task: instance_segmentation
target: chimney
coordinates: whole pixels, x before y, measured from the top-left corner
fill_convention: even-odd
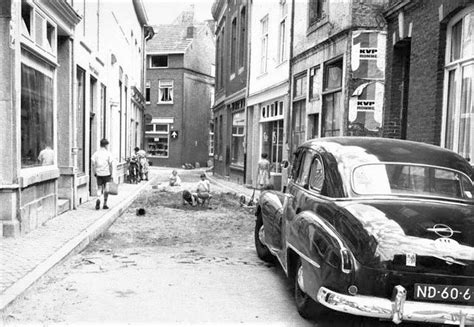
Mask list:
[[[194,36],[194,26],[188,26],[187,29],[187,33],[186,38],[193,38]]]

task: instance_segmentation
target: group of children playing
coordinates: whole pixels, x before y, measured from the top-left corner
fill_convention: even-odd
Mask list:
[[[203,172],[200,177],[200,181],[198,183],[196,188],[196,192],[191,192],[185,189],[182,194],[182,201],[183,205],[189,204],[193,206],[199,205],[203,206],[207,203],[207,207],[209,207],[210,200],[212,197],[210,187],[210,183]],[[169,186],[181,186],[181,180],[176,170],[173,170],[169,178]]]

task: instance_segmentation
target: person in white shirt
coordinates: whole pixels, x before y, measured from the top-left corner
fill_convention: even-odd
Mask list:
[[[54,151],[50,146],[46,146],[42,151],[40,151],[38,158],[38,160],[41,164],[43,166],[49,165],[53,165],[54,163],[55,152]]]
[[[105,191],[105,187],[108,182],[112,181],[113,163],[113,158],[111,153],[106,149],[109,143],[107,139],[102,139],[100,142],[100,149],[95,152],[92,156],[91,160],[92,164],[92,170],[97,179],[98,193],[98,198],[96,201],[96,210],[100,210],[101,199],[102,194],[104,198],[103,205],[103,209],[110,209],[107,205],[108,194]]]
[[[177,170],[173,170],[172,173],[169,178],[169,185],[172,186],[180,186],[181,184],[181,180],[178,174]]]
[[[201,179],[197,185],[197,194],[196,192],[197,197],[203,207],[207,199],[207,206],[209,207],[210,200],[212,196],[211,196],[210,192],[211,192],[209,179],[208,181],[204,172],[200,177]]]

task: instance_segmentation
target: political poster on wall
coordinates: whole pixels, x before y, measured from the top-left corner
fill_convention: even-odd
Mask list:
[[[357,79],[384,79],[385,71],[385,56],[386,34],[385,32],[375,31],[355,31],[352,36],[351,66],[352,72],[352,77]]]

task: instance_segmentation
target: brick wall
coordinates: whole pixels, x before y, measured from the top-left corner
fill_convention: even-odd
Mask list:
[[[411,46],[407,123],[407,139],[439,145],[441,141],[441,134],[444,79],[444,69],[446,45],[446,27],[451,17],[464,8],[473,1],[461,0],[440,0],[422,1],[413,1],[411,6],[404,9],[403,29],[404,35],[399,34],[399,18],[398,11],[387,17],[388,28],[387,43],[387,57],[384,126],[384,137],[401,138],[400,102],[401,92],[399,88],[400,84],[400,64],[396,47],[403,42],[409,42]],[[410,39],[408,36],[410,23],[412,32]],[[393,0],[391,4],[399,2]]]

